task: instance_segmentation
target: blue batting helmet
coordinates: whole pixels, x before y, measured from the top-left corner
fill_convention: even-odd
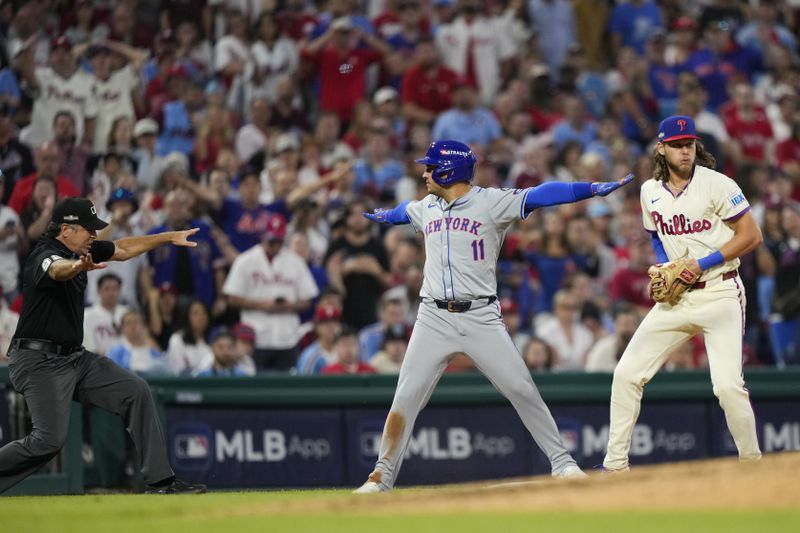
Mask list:
[[[432,177],[437,184],[444,186],[461,181],[470,182],[474,175],[477,161],[477,157],[467,145],[461,142],[452,140],[432,141],[425,156],[415,162],[438,167],[432,172]]]

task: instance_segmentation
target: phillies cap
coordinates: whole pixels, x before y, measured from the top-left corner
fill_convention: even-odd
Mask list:
[[[264,237],[267,241],[284,241],[286,234],[286,219],[281,215],[276,213],[271,215],[267,222],[267,226]]]
[[[694,121],[690,116],[674,115],[665,119],[660,123],[658,133],[658,142],[668,142],[683,139],[701,139],[696,134]]]
[[[342,309],[335,305],[330,303],[325,303],[318,306],[314,315],[314,319],[316,322],[329,321],[340,321],[342,314]]]
[[[82,226],[88,230],[101,230],[108,226],[108,223],[98,218],[96,208],[90,200],[85,198],[72,197],[63,199],[56,204],[53,211],[52,222],[56,224],[77,224]]]
[[[241,322],[234,325],[232,329],[233,334],[236,338],[236,339],[248,342],[255,342],[256,335],[255,334],[255,330],[250,326]]]

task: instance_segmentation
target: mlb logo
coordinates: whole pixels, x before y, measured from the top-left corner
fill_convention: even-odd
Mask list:
[[[171,427],[169,435],[170,443],[170,448],[173,464],[176,470],[185,472],[192,471],[202,472],[208,470],[214,462],[214,450],[215,445],[212,431],[208,424],[200,422],[192,423],[177,423]]]
[[[206,459],[209,455],[209,439],[204,435],[192,435],[183,434],[175,436],[175,457],[178,459]]]

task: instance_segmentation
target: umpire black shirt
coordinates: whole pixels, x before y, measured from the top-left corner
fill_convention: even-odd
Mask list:
[[[79,257],[54,237],[44,234],[37,242],[36,246],[26,260],[23,273],[23,302],[21,314],[14,337],[46,340],[70,347],[82,345],[83,337],[84,303],[84,293],[87,283],[87,275],[84,271],[69,280],[60,282],[52,279],[47,272],[53,262],[60,259],[75,259]],[[110,241],[93,241],[90,250],[93,261],[97,263],[109,260],[115,252],[115,244]]]

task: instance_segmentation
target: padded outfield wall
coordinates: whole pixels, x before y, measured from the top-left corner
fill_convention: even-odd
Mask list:
[[[397,382],[395,376],[318,377],[266,376],[257,378],[155,379],[150,381],[165,422],[171,460],[179,477],[221,488],[331,487],[359,485],[371,470],[376,457],[382,426]],[[479,374],[445,375],[417,422],[397,485],[401,486],[445,483],[532,475],[549,472],[547,462],[506,400]],[[632,465],[685,460],[736,454],[706,372],[661,373],[645,388],[645,402],[633,438],[631,458]],[[564,374],[535,375],[541,393],[550,406],[565,442],[582,467],[591,468],[601,462],[607,438],[610,374]],[[745,374],[757,418],[760,442],[765,453],[800,449],[800,370],[751,369]],[[7,393],[0,400],[0,445],[9,439]],[[74,460],[62,461],[74,492],[77,467]],[[48,485],[41,475],[32,482]]]

